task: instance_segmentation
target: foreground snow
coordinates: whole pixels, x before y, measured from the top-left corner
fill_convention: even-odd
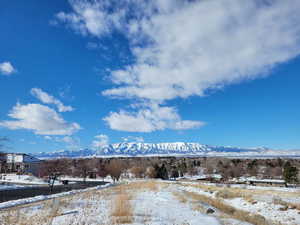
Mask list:
[[[201,225],[211,225],[220,224],[217,219],[211,216],[206,215],[202,213],[192,210],[190,206],[182,203],[175,199],[173,193],[168,190],[162,190],[159,192],[152,192],[146,191],[138,194],[134,200],[135,210],[134,215],[142,215],[142,218],[137,217],[135,224],[143,224],[144,215],[147,215],[149,219],[146,223],[150,225],[178,224]]]
[[[191,182],[136,181],[124,184],[114,185],[107,185],[103,187],[96,187],[88,189],[58,194],[50,196],[40,196],[33,198],[14,201],[0,204],[0,208],[5,207],[18,205],[18,207],[0,211],[0,222],[2,219],[4,225],[17,224],[21,217],[23,223],[28,225],[33,224],[50,224],[54,225],[77,224],[101,224],[105,225],[118,224],[127,224],[140,225],[144,224],[153,225],[180,225],[184,224],[195,225],[216,225],[220,224],[229,225],[272,224],[295,225],[300,224],[300,208],[296,207],[300,204],[299,190],[288,191],[284,188],[280,191],[269,189],[257,189],[253,190],[239,187],[229,188]],[[209,199],[226,205],[234,208],[237,213],[241,210],[246,214],[240,214],[230,213],[217,204],[212,203]],[[257,223],[256,217],[261,217],[265,223]],[[252,219],[245,219],[243,215],[250,215]],[[226,196],[227,191],[232,192],[231,196]],[[292,203],[296,206],[291,205],[285,206],[286,202],[288,204]],[[208,214],[208,209],[213,212]],[[19,205],[28,203],[22,207]],[[12,217],[8,215],[17,215]]]
[[[232,185],[231,188],[218,187],[213,184],[203,184],[199,186],[199,183],[194,182],[192,183],[184,182],[184,186],[178,184],[178,189],[189,192],[195,193],[206,196],[213,199],[218,199],[224,201],[224,203],[237,209],[262,216],[268,220],[277,223],[289,225],[300,225],[300,189],[298,188],[263,187],[250,186],[242,185]],[[236,197],[220,198],[217,193],[224,191],[226,195],[226,190],[233,191],[236,195]]]
[[[113,209],[118,203],[117,196],[124,192],[130,195],[130,200],[121,207],[131,207],[132,211],[130,216],[131,220],[130,224],[137,225],[149,224],[150,225],[171,225],[175,224],[204,225],[218,225],[220,224],[217,218],[195,211],[188,205],[181,202],[172,194],[173,188],[166,187],[155,190],[146,189],[132,186],[127,186],[130,188],[125,190],[115,187],[98,190],[96,188],[84,191],[75,195],[70,195],[66,198],[56,198],[58,195],[49,196],[52,200],[28,205],[23,208],[17,210],[20,210],[13,215],[21,215],[23,221],[27,224],[47,224],[50,220],[52,225],[77,224],[87,224],[91,225],[95,224],[114,224],[115,218],[112,214]],[[26,203],[43,200],[43,197],[37,197],[26,200],[22,200]],[[13,224],[12,219],[8,219],[3,211],[2,216],[7,219],[4,224]],[[13,209],[6,212],[14,211]],[[9,202],[5,204],[11,204]]]

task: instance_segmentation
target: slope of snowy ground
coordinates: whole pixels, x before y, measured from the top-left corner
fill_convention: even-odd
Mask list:
[[[294,191],[252,190],[248,189],[219,187],[211,185],[183,182],[139,181],[114,186],[107,188],[94,188],[72,193],[63,193],[49,197],[50,199],[34,203],[32,198],[30,204],[0,211],[0,220],[3,225],[20,224],[19,221],[26,225],[35,224],[49,224],[56,225],[87,224],[91,225],[95,224],[112,225],[110,224],[155,225],[215,225],[219,224],[228,225],[262,225],[269,224],[296,225],[300,224],[300,208],[294,207],[284,207],[280,201],[274,202],[273,197],[279,197],[283,200],[294,199],[299,197],[299,191]]]
[[[34,203],[51,199],[62,198],[60,197],[71,196],[77,194],[93,191],[109,187],[109,186],[113,186],[111,184],[107,184],[105,185],[99,186],[83,189],[75,190],[67,192],[60,193],[51,195],[42,195],[29,198],[27,198],[16,200],[9,201],[0,203],[0,210],[13,207],[20,206],[32,203]]]
[[[262,216],[270,222],[291,225],[300,225],[300,189],[298,188],[263,187],[247,186],[240,186],[234,185],[229,188],[223,187],[218,187],[212,184],[198,184],[194,182],[192,183],[185,182],[184,185],[178,185],[178,189],[185,191],[199,194],[214,199],[222,200],[226,204],[235,208],[241,210],[254,214]]]
[[[178,224],[201,225],[209,225],[220,224],[217,219],[211,216],[206,215],[193,210],[186,204],[179,202],[174,196],[170,190],[166,189],[159,192],[154,192],[146,191],[139,193],[136,197],[134,201],[135,208],[134,215],[143,215],[139,218],[137,217],[134,224],[144,224],[145,215],[149,218],[146,222],[151,225]]]
[[[217,218],[194,211],[189,205],[182,203],[172,194],[173,190],[167,187],[151,190],[146,187],[142,187],[129,184],[124,190],[118,186],[101,190],[95,190],[55,200],[40,202],[21,208],[4,211],[0,212],[0,218],[3,224],[18,224],[17,220],[21,220],[26,224],[50,224],[54,225],[77,224],[104,224],[108,225],[115,224],[126,224],[126,220],[130,221],[129,223],[135,225],[141,225],[145,224],[154,225],[171,225],[176,224],[180,225],[184,224],[195,225],[218,225],[220,224]],[[128,201],[122,202],[118,197],[123,195],[129,195]],[[17,218],[10,217],[7,215],[16,215]],[[125,211],[128,214],[124,215]],[[130,207],[131,210],[127,212]]]

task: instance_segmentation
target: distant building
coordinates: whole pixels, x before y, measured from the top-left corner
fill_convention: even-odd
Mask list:
[[[287,187],[287,183],[283,180],[267,179],[249,179],[248,181],[247,179],[247,184],[253,185],[256,186],[256,185],[261,186],[272,186],[283,187]]]
[[[41,160],[27,154],[21,153],[1,153],[0,158],[0,168],[1,172],[8,173],[6,172],[26,173],[31,173],[35,175],[37,175],[39,166],[41,162]]]

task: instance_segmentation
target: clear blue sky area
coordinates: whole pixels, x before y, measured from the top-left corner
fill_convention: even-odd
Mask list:
[[[221,1],[211,1],[215,5],[202,1],[188,1],[183,4],[176,1],[168,1],[164,4],[159,1],[145,2],[141,5],[135,2],[114,1],[70,1],[54,0],[42,1],[32,0],[20,1],[2,0],[0,12],[0,97],[0,136],[7,136],[10,140],[7,144],[10,151],[25,152],[53,151],[63,149],[98,148],[106,144],[124,141],[165,142],[199,142],[203,144],[248,147],[264,146],[276,149],[300,149],[300,13],[300,4],[293,1],[271,1],[268,5],[260,4],[253,0],[246,7],[236,0],[228,1],[235,10],[228,10]],[[276,18],[270,17],[271,12]]]

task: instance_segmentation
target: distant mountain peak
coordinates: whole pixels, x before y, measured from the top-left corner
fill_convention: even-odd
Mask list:
[[[198,143],[188,142],[173,142],[155,143],[133,142],[122,142],[108,145],[98,149],[82,149],[74,151],[70,150],[62,150],[54,152],[44,152],[33,154],[35,157],[42,158],[57,158],[68,157],[72,158],[95,157],[113,157],[120,156],[127,157],[150,156],[222,156],[226,157],[230,156],[235,157],[242,156],[240,157],[253,156],[259,157],[268,156],[274,156],[289,155],[298,156],[300,155],[300,151],[276,151],[265,147],[253,148],[243,148],[227,146],[211,146]]]

